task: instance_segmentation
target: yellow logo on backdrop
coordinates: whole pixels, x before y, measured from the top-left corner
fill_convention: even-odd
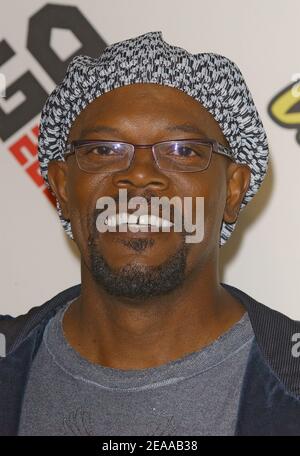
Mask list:
[[[285,88],[273,98],[269,104],[268,109],[269,114],[274,121],[282,127],[296,129],[296,140],[300,145],[300,74],[294,76],[295,81],[291,84]]]

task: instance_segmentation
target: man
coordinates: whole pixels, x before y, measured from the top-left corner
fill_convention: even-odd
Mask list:
[[[42,112],[39,141],[39,156],[42,174],[57,198],[57,208],[63,226],[80,250],[82,283],[60,293],[42,306],[16,318],[2,317],[0,329],[7,339],[7,356],[1,359],[0,433],[6,435],[300,435],[300,390],[299,359],[293,345],[294,335],[300,332],[300,324],[259,303],[239,289],[219,282],[219,247],[228,240],[235,226],[239,212],[256,193],[266,173],[268,157],[267,137],[250,93],[237,66],[225,57],[215,54],[192,54],[164,42],[161,32],[152,32],[108,47],[98,59],[82,56],[74,57],[63,81],[49,97]],[[199,242],[186,242],[187,225],[180,231],[174,230],[175,208],[167,219],[162,215],[152,218],[133,218],[132,208],[121,212],[120,190],[126,190],[128,199],[144,197],[149,207],[153,198],[192,198],[192,221],[197,215],[197,197],[204,198],[203,236]],[[105,208],[97,203],[108,196],[116,203],[117,213],[105,217],[106,232],[99,229],[99,218]],[[161,230],[162,219],[170,231]],[[158,231],[149,231],[158,222]]]

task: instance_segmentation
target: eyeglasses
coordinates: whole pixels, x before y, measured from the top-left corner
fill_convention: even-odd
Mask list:
[[[89,173],[110,173],[128,169],[130,166],[135,153],[135,148],[151,148],[154,159],[158,168],[172,172],[192,172],[203,171],[209,167],[211,160],[212,152],[228,157],[233,161],[233,152],[213,139],[207,139],[203,140],[195,139],[185,139],[181,140],[173,140],[160,142],[148,145],[136,145],[124,142],[115,141],[91,140],[76,140],[67,145],[66,149],[65,158],[75,153],[78,166],[82,171]]]

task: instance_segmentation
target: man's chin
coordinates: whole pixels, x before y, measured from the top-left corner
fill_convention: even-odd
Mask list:
[[[155,296],[162,296],[171,292],[182,284],[185,276],[186,262],[186,246],[182,245],[178,250],[165,261],[157,266],[153,266],[137,261],[129,263],[117,269],[113,269],[108,263],[103,256],[93,248],[90,249],[90,270],[95,282],[105,290],[109,294],[113,296],[142,300],[146,300]]]

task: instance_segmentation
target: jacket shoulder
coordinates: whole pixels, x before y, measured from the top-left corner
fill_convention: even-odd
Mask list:
[[[0,334],[4,335],[6,343],[7,351],[8,351],[20,341],[39,323],[44,319],[48,318],[49,319],[61,305],[76,297],[80,294],[80,285],[75,285],[59,293],[52,298],[41,305],[31,308],[27,313],[14,317],[10,315],[0,315]]]
[[[292,394],[298,397],[300,396],[300,321],[294,320],[278,311],[271,308],[257,301],[247,294],[235,287],[224,284],[226,288],[242,302],[247,310],[258,345],[267,363],[280,381],[284,384],[287,390]]]

